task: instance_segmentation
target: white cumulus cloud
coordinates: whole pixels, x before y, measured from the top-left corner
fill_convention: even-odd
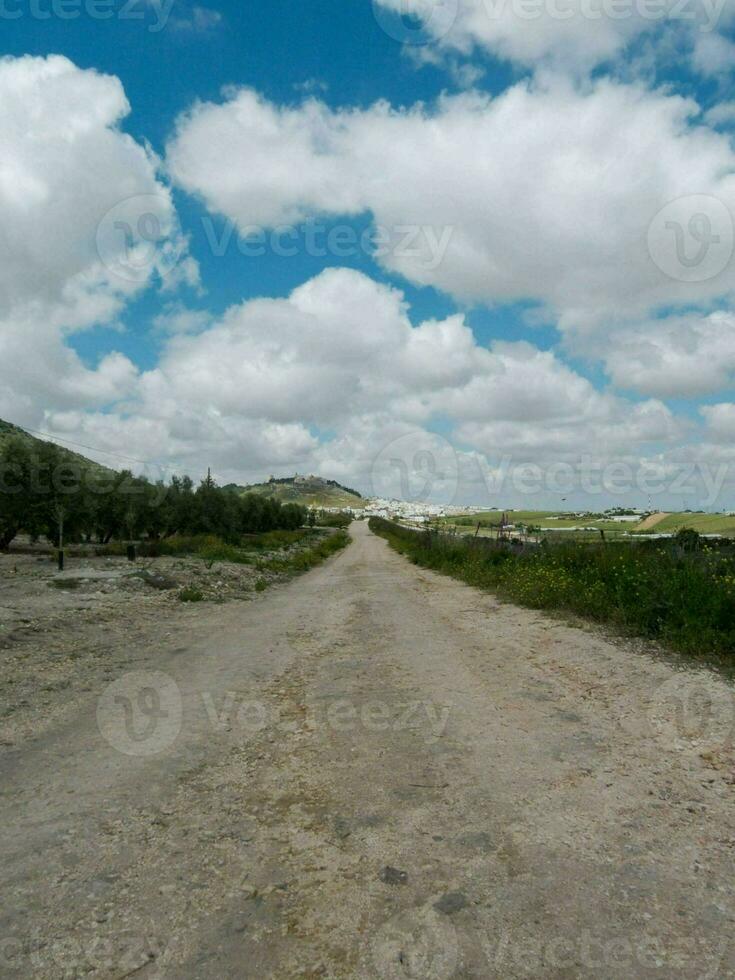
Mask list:
[[[603,355],[608,374],[617,386],[660,397],[697,397],[712,394],[732,386],[735,379],[735,315],[727,310],[705,315],[693,314],[640,324],[609,336]]]
[[[659,38],[663,32],[674,28],[693,36],[711,35],[715,29],[726,26],[732,20],[733,8],[732,0],[694,0],[684,4],[676,0],[500,0],[436,0],[435,4],[421,0],[375,0],[377,17],[391,36],[409,45],[429,39],[441,51],[468,56],[479,51],[526,66],[547,66],[582,73],[619,57],[630,43],[644,36]],[[386,20],[388,13],[400,16],[413,15],[417,23]]]
[[[111,353],[91,371],[64,342],[66,335],[99,323],[113,323],[126,302],[156,276],[167,254],[181,255],[185,249],[176,221],[170,192],[157,178],[158,163],[149,150],[121,131],[118,125],[130,109],[119,79],[90,70],[81,70],[62,56],[7,58],[0,60],[0,130],[3,135],[0,186],[0,416],[34,424],[41,404],[67,405],[104,404],[122,397],[134,385],[138,371],[124,355]],[[154,202],[156,231],[147,235],[145,222]],[[153,236],[160,240],[161,256],[150,248]],[[143,211],[137,202],[148,202]]]
[[[704,302],[731,292],[735,283],[732,261],[691,270],[679,263],[674,227],[662,210],[673,203],[684,237],[684,259],[697,255],[698,242],[687,239],[690,217],[696,220],[704,201],[714,202],[712,230],[721,243],[710,255],[713,264],[732,243],[732,215],[735,211],[735,158],[729,139],[700,123],[695,102],[663,92],[603,80],[582,91],[557,78],[543,83],[521,82],[495,98],[475,93],[443,98],[433,109],[422,105],[399,111],[382,102],[364,110],[332,110],[313,99],[294,109],[272,105],[250,90],[231,91],[222,104],[200,104],[179,120],[166,154],[170,171],[180,186],[201,196],[209,209],[226,215],[244,231],[254,224],[272,226],[310,216],[368,213],[391,243],[376,255],[385,268],[419,284],[437,287],[463,302],[495,303],[531,299],[557,314],[561,328],[583,329],[642,314],[661,305]]]
[[[319,471],[369,490],[374,463],[394,441],[413,432],[445,445],[429,431],[439,422],[459,451],[460,465],[477,467],[477,460],[512,457],[514,465],[529,461],[545,465],[559,459],[577,460],[585,454],[632,460],[674,444],[687,433],[668,409],[655,399],[638,404],[599,390],[552,354],[525,342],[479,345],[462,315],[412,324],[403,293],[351,269],[328,269],[281,299],[254,299],[232,307],[218,321],[194,334],[181,333],[168,338],[157,367],[140,375],[134,393],[109,414],[74,415],[84,441],[104,448],[118,446],[131,455],[145,447],[146,457],[200,473],[212,464],[221,479],[259,479],[267,472]]]

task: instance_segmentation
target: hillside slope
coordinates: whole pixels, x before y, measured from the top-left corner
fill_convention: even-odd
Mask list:
[[[64,460],[77,466],[82,466],[88,469],[97,470],[109,473],[114,472],[112,468],[96,462],[56,442],[52,439],[44,440],[33,435],[22,428],[4,420],[0,419],[0,452],[2,452],[4,442],[13,437],[19,437],[28,444],[30,448],[38,450],[47,445],[54,445],[60,452]]]
[[[290,502],[312,507],[343,508],[362,508],[367,503],[359,493],[334,481],[315,476],[296,476],[288,478],[271,478],[268,482],[246,486],[231,485],[230,488],[240,493],[254,493],[275,498],[284,503]]]

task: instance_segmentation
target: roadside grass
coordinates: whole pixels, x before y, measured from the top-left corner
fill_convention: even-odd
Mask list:
[[[294,538],[295,531],[269,531],[271,548],[279,544],[283,548],[306,541],[307,547],[295,548],[281,558],[260,558],[244,554],[242,550],[215,538],[204,538],[196,542],[197,550],[193,552],[190,540],[188,551],[176,551],[176,554],[191,554],[208,562],[210,566],[216,561],[227,561],[251,565],[258,573],[271,573],[272,578],[265,574],[260,574],[253,584],[254,592],[263,592],[278,579],[298,575],[319,564],[349,544],[352,539],[346,531],[338,530],[333,532],[305,531]],[[202,602],[207,598],[197,586],[185,586],[178,591],[179,602]]]
[[[342,529],[332,531],[308,529],[294,531],[274,531],[258,536],[257,543],[247,538],[241,547],[228,544],[215,537],[206,537],[172,540],[174,550],[170,553],[181,555],[186,554],[206,561],[210,566],[217,561],[251,565],[258,573],[268,573],[281,577],[290,577],[300,574],[321,563],[350,543],[351,539],[348,533]],[[205,597],[197,588],[183,588],[177,597],[183,602],[199,602]],[[285,551],[282,557],[260,557],[248,553],[245,549],[254,545],[257,551]],[[262,574],[254,582],[254,591],[263,592],[275,581]]]
[[[724,664],[735,667],[735,552],[731,546],[721,547],[701,544],[698,550],[689,552],[673,541],[588,543],[569,541],[521,551],[507,547],[493,547],[485,540],[434,532],[415,532],[379,518],[370,518],[370,529],[387,539],[392,546],[418,563],[531,608],[565,610],[599,623],[610,624],[628,634],[653,639],[691,658],[718,659]]]
[[[243,537],[242,548],[258,551],[284,549],[314,536],[314,530],[301,528],[293,530],[276,530]]]
[[[268,571],[283,575],[293,575],[304,572],[326,560],[327,558],[346,547],[351,541],[350,535],[344,529],[338,529],[328,536],[321,539],[314,545],[303,550],[297,551],[282,558],[274,558],[258,562],[256,566],[260,570]]]

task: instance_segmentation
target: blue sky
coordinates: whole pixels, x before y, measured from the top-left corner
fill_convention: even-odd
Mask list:
[[[255,479],[269,472],[315,469],[378,492],[377,467],[387,446],[425,446],[450,455],[461,485],[452,496],[488,500],[488,478],[509,454],[514,464],[568,465],[577,473],[588,455],[630,467],[629,502],[641,503],[640,469],[659,474],[661,507],[681,466],[694,467],[699,502],[714,507],[697,468],[729,466],[735,344],[731,337],[732,239],[732,7],[690,0],[693,21],[669,17],[653,25],[640,17],[642,0],[630,0],[630,19],[589,19],[556,17],[554,0],[541,0],[539,17],[524,21],[514,0],[491,16],[487,0],[435,0],[451,21],[428,20],[416,45],[418,20],[395,17],[396,0],[250,0],[240,3],[175,1],[169,10],[141,0],[100,20],[79,0],[80,16],[65,21],[52,0],[36,0],[36,8],[6,0],[2,10],[11,162],[38,193],[26,207],[24,181],[4,189],[29,224],[8,219],[30,283],[26,295],[15,281],[4,311],[8,352],[33,342],[46,353],[27,380],[9,375],[1,415],[65,438],[148,459],[169,471],[213,466],[222,479]],[[136,284],[110,276],[90,254],[110,213],[157,194],[171,226],[159,243],[176,251],[176,273],[161,280],[155,261]],[[352,229],[357,243],[385,228],[392,237],[391,254],[374,257],[366,247],[310,255],[303,242],[307,225],[325,237]],[[238,243],[253,224],[268,243],[286,225],[296,254],[243,255]],[[441,258],[400,254],[400,228],[447,236]],[[702,219],[708,223],[702,270],[678,262],[672,229],[681,226],[685,248],[696,249]],[[85,123],[69,139],[64,121],[81,116]],[[717,503],[726,505],[730,477],[722,478]],[[569,494],[581,504],[589,494],[575,483]],[[68,300],[81,282],[85,303]],[[544,478],[535,502],[549,501]],[[228,243],[216,255],[211,239]]]
[[[12,23],[4,34],[4,53],[13,55],[63,53],[78,65],[112,74],[122,79],[132,110],[122,127],[139,141],[147,141],[162,155],[176,117],[197,100],[216,100],[225,86],[252,86],[277,103],[300,103],[308,91],[332,106],[368,106],[383,98],[398,106],[434,100],[444,91],[458,89],[445,70],[428,64],[420,68],[401,54],[401,45],[383,31],[366,0],[315,0],[306,4],[287,0],[249,0],[211,5],[222,18],[220,23],[199,31],[175,26],[177,17],[189,20],[195,5],[175,2],[168,26],[157,31],[158,16],[141,1],[129,10],[137,19],[98,20],[80,13],[79,19],[66,23],[53,17],[41,22],[24,18]],[[325,261],[302,254],[286,259],[271,255],[256,259],[245,258],[233,247],[222,257],[211,256],[203,223],[209,212],[185,194],[178,194],[176,206],[186,232],[192,235],[191,250],[201,265],[209,309],[220,311],[249,296],[283,295],[322,269]],[[108,349],[122,350],[143,366],[153,366],[161,339],[147,328],[160,302],[155,295],[145,295],[125,314],[126,337],[104,328],[72,338],[72,345],[91,364]],[[522,318],[523,307],[512,306],[491,312],[475,309],[472,320],[480,340],[529,335]],[[415,317],[443,316],[453,308],[452,300],[432,289],[419,290],[402,281]],[[491,63],[481,86],[489,92],[499,92],[520,73],[508,63]],[[331,259],[332,264],[348,264],[380,278],[386,278],[366,256],[346,260]],[[211,218],[219,235],[224,229],[223,218]],[[370,224],[367,216],[355,224],[362,228]]]

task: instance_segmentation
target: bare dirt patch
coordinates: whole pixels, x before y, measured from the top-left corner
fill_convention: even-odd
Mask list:
[[[140,558],[133,563],[122,557],[67,557],[65,571],[59,572],[54,557],[37,553],[0,553],[0,745],[10,746],[42,732],[62,716],[73,714],[75,700],[139,658],[141,645],[161,640],[197,621],[196,605],[254,600],[267,586],[285,577],[267,569],[268,559],[289,557],[313,542],[307,541],[287,549],[253,554],[252,564],[205,560],[189,556]]]
[[[669,516],[667,512],[661,512],[650,515],[642,521],[642,522],[635,527],[634,531],[645,531],[650,530],[656,526]]]

